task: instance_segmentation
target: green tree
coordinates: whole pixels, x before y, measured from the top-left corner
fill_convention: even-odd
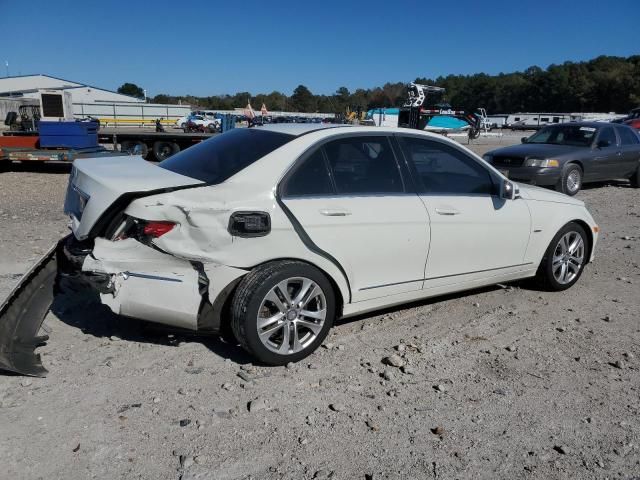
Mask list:
[[[417,83],[440,86],[446,89],[445,95],[431,95],[427,102],[432,105],[445,100],[455,108],[471,110],[484,106],[490,113],[507,113],[527,111],[564,112],[604,112],[613,111],[624,113],[640,105],[640,54],[628,57],[601,56],[585,62],[568,62],[543,68],[532,66],[523,71],[490,75],[479,73],[471,75],[449,75],[436,78],[415,78]],[[315,95],[304,85],[297,86],[290,98],[278,91],[253,95],[249,92],[201,97],[186,95],[174,96],[162,94],[154,97],[154,101],[160,103],[181,103],[203,108],[230,110],[236,108],[244,108],[249,99],[255,109],[259,109],[264,102],[270,110],[335,113],[344,113],[347,108],[364,110],[379,107],[397,107],[404,103],[406,96],[406,83],[387,83],[382,86],[369,89],[359,88],[352,92],[347,87],[341,86],[331,95]],[[142,98],[144,92],[136,85],[127,82],[117,91]]]
[[[171,101],[171,97],[165,94],[159,94],[154,97],[153,96],[152,102],[154,103],[158,103],[165,104],[172,103]]]
[[[132,96],[137,98],[141,98],[141,99],[145,97],[144,90],[140,87],[133,83],[125,83],[117,89],[117,93]]]
[[[307,87],[303,85],[299,85],[294,91],[291,97],[291,101],[295,110],[302,112],[315,112],[317,107],[317,99]]]

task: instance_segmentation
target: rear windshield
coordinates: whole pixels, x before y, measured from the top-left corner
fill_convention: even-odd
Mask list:
[[[595,127],[576,125],[564,125],[544,128],[527,139],[527,143],[563,145],[574,146],[590,146],[597,131]]]
[[[293,135],[286,134],[249,128],[234,129],[195,145],[161,162],[159,166],[176,173],[203,181],[209,184],[217,184],[223,182],[251,164],[295,138]]]

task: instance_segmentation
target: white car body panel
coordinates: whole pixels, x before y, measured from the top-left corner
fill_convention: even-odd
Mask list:
[[[449,195],[420,195],[431,217],[431,247],[425,271],[425,287],[456,283],[456,276],[477,272],[490,271],[522,265],[531,231],[531,221],[528,207],[525,201],[510,201],[484,195],[461,196]]]
[[[536,274],[537,268],[525,267],[514,268],[497,271],[476,273],[458,277],[456,281],[436,286],[428,286],[421,290],[406,292],[394,295],[374,298],[364,302],[345,304],[342,316],[346,318],[381,309],[438,296],[505,282],[532,277]]]
[[[239,182],[226,182],[219,185],[187,189],[141,198],[133,201],[125,211],[128,215],[147,220],[166,220],[176,222],[178,227],[152,242],[160,248],[184,260],[202,262],[206,271],[208,265],[224,265],[246,270],[276,258],[293,258],[310,261],[333,278],[345,299],[349,297],[349,286],[338,268],[325,258],[310,251],[293,229],[287,217],[277,205],[273,190],[259,192],[261,186],[254,184],[245,185]],[[232,237],[227,230],[229,217],[233,211],[264,211],[269,213],[271,218],[271,233],[265,237],[255,238]]]
[[[72,231],[79,240],[85,239],[103,212],[120,197],[125,194],[147,192],[158,190],[202,184],[201,181],[159,168],[145,160],[140,156],[121,156],[79,159],[74,161],[65,206],[65,213],[70,214]],[[76,189],[89,197],[82,212],[82,221],[70,212],[69,200]]]
[[[86,257],[83,266],[85,272],[113,274],[114,294],[101,294],[101,302],[110,307],[115,313],[190,329],[197,329],[197,316],[202,298],[198,290],[198,274],[189,262],[185,261],[150,248],[132,239],[112,241],[97,238],[92,255]]]
[[[72,219],[72,229],[79,240],[86,238],[94,224],[116,199],[125,193],[161,191],[131,201],[123,213],[140,220],[174,222],[177,226],[147,246],[132,239],[112,241],[97,238],[92,254],[85,261],[82,271],[109,273],[116,287],[114,294],[103,294],[102,301],[118,313],[197,330],[202,299],[202,281],[193,265],[198,263],[209,280],[208,296],[211,303],[255,266],[275,260],[296,259],[315,265],[332,280],[341,299],[343,317],[438,295],[533,276],[549,243],[558,230],[569,221],[582,221],[596,243],[595,222],[579,200],[535,187],[519,186],[519,198],[508,200],[487,196],[482,197],[415,194],[289,198],[279,199],[277,186],[298,158],[319,142],[338,135],[366,132],[374,135],[403,133],[403,129],[378,127],[320,128],[301,135],[217,185],[211,185],[147,163],[140,157],[116,157],[105,160],[76,160],[74,186],[91,195],[80,220]],[[270,215],[271,229],[268,235],[254,238],[233,237],[227,229],[231,214],[242,211],[266,212]],[[267,128],[298,133],[310,128],[294,125]],[[453,143],[433,134],[412,131],[406,133]],[[456,145],[498,175],[497,171],[463,147]],[[437,209],[458,211],[457,215],[439,214]],[[323,214],[323,210],[332,213],[346,211],[346,215]]]
[[[283,200],[317,246],[329,252],[341,263],[348,275],[352,290],[352,301],[357,302],[381,296],[420,289],[429,247],[429,219],[418,195],[355,196],[332,198],[304,198]]]

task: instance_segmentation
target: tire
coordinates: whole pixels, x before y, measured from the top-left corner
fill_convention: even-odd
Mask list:
[[[140,154],[145,160],[149,153],[149,149],[147,145],[141,141],[132,140],[126,141],[121,142],[120,147],[120,151],[128,153],[131,155],[133,155],[137,146],[140,150]]]
[[[180,128],[184,130],[186,126],[186,124],[187,123],[183,122],[180,124]]]
[[[231,306],[231,326],[234,335],[242,347],[262,363],[270,365],[284,365],[290,362],[296,362],[306,357],[319,347],[326,337],[335,317],[335,295],[332,285],[324,274],[316,268],[306,263],[295,261],[277,261],[268,263],[256,268],[243,278],[235,292]],[[302,301],[306,302],[302,308],[287,306],[282,286],[286,286],[287,294],[295,300],[306,285],[307,289]],[[264,322],[262,340],[258,332],[259,319],[272,321]],[[318,314],[315,318],[301,312]]]
[[[632,187],[635,188],[640,188],[640,164],[633,175],[630,178],[630,182]]]
[[[545,290],[554,291],[560,291],[568,289],[576,283],[582,274],[584,267],[589,260],[590,239],[583,227],[576,223],[571,222],[559,230],[550,243],[540,264],[536,277],[537,284]],[[575,244],[575,249],[570,250],[579,237],[581,242]],[[566,277],[562,272],[567,272]]]
[[[180,148],[177,144],[173,142],[163,141],[156,141],[153,145],[153,153],[157,161],[162,161],[166,159],[179,152]]]
[[[579,165],[572,163],[567,163],[562,169],[559,182],[556,186],[556,190],[566,194],[566,195],[573,196],[578,193],[578,192],[582,186],[583,172]]]

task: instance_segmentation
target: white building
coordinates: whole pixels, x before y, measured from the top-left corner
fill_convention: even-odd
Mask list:
[[[42,74],[33,75],[17,76],[0,78],[0,96],[11,97],[26,97],[37,98],[39,89],[62,89],[69,90],[72,95],[72,102],[75,103],[144,103],[144,99],[134,97],[103,89]]]
[[[47,75],[38,74],[32,75],[6,77],[0,78],[0,97],[8,97],[12,99],[39,99],[40,90],[64,90],[70,93],[73,106],[73,115],[77,118],[85,118],[89,116],[99,119],[102,125],[109,126],[135,126],[152,125],[159,117],[162,122],[169,125],[174,123],[176,119],[189,114],[191,110],[190,105],[149,104],[143,99]]]

